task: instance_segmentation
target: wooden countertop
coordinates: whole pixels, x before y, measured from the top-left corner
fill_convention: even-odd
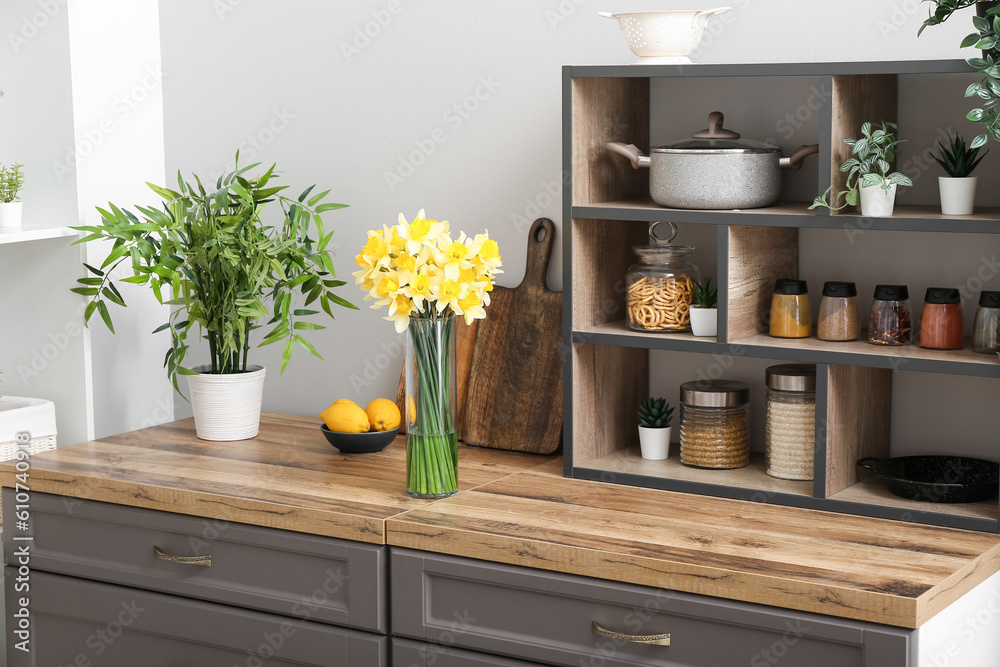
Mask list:
[[[1000,569],[1000,535],[562,478],[561,459],[460,446],[459,494],[439,501],[411,499],[405,493],[405,448],[402,436],[380,453],[346,456],[326,444],[317,419],[265,413],[257,439],[228,443],[197,440],[189,419],[32,456],[30,490],[495,561],[913,628],[917,627]],[[11,464],[0,464],[0,484],[13,487],[15,472]]]

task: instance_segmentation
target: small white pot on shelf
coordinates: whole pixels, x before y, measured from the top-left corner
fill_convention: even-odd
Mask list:
[[[652,460],[663,460],[668,458],[669,452],[670,439],[672,427],[660,428],[653,428],[638,426],[639,434],[641,454],[643,459]]]
[[[22,201],[16,201],[12,202],[0,202],[0,229],[19,229],[22,224]]]
[[[689,311],[692,334],[695,336],[712,337],[717,336],[717,308],[704,308],[695,306],[691,306]]]
[[[946,177],[938,177],[942,214],[947,215],[971,215],[973,211],[978,177],[966,177],[962,178]]]
[[[894,201],[896,193],[897,184],[890,184],[888,190],[883,189],[881,185],[863,186],[860,189],[860,199],[862,215],[866,217],[888,217],[892,215],[894,206]]]

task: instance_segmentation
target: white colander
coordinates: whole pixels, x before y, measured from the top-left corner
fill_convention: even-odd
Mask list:
[[[709,18],[732,11],[730,7],[721,7],[716,9],[704,10],[653,11],[622,13],[611,13],[599,12],[600,16],[616,19],[632,52],[640,58],[633,64],[679,64],[692,62],[688,56],[697,48]]]

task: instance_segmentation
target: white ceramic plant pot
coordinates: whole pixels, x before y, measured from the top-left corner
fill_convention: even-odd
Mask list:
[[[938,177],[942,214],[947,215],[969,215],[973,213],[976,190],[978,177],[955,178],[951,177]]]
[[[692,332],[694,336],[717,336],[717,308],[705,308],[692,306],[689,311]]]
[[[670,439],[672,427],[660,428],[653,428],[638,426],[639,434],[641,454],[643,459],[654,460],[663,460],[668,458]]]
[[[0,229],[17,229],[21,227],[22,221],[22,201],[15,201],[7,203],[0,202]]]
[[[860,198],[862,215],[866,217],[888,217],[892,215],[894,206],[894,201],[897,187],[896,184],[891,184],[888,190],[883,190],[880,185],[868,186],[864,186],[860,188]]]
[[[204,440],[219,441],[229,441],[253,438],[258,435],[265,369],[261,366],[250,366],[248,372],[222,375],[207,373],[209,366],[194,368],[200,374],[184,376],[188,379],[189,395],[193,409],[197,437]]]

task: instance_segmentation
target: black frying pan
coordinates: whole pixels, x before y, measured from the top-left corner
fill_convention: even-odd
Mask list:
[[[857,466],[873,471],[884,479],[890,492],[901,497],[919,501],[947,503],[965,503],[981,501],[997,496],[1000,489],[1000,464],[982,459],[954,456],[940,456],[923,455],[878,459],[870,457],[857,460]]]

